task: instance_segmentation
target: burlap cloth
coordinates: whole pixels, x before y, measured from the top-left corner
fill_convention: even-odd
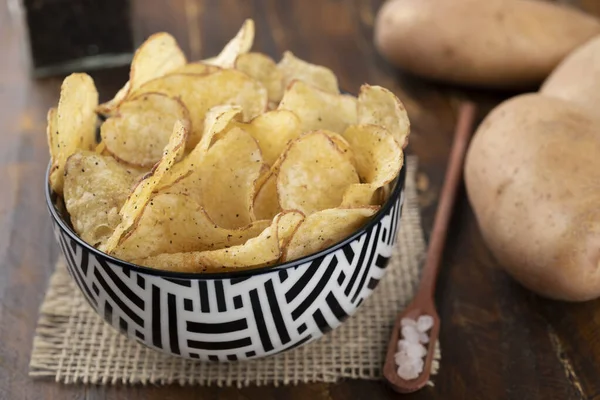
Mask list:
[[[310,382],[335,382],[342,378],[380,379],[388,340],[396,315],[411,299],[418,283],[420,267],[425,248],[421,226],[415,182],[417,159],[410,156],[407,160],[406,201],[403,211],[396,250],[390,261],[387,274],[371,297],[367,299],[357,313],[341,326],[318,340],[301,348],[264,359],[231,363],[217,363],[190,361],[162,354],[127,339],[103,321],[89,306],[70,278],[62,260],[58,262],[41,309],[30,362],[30,375],[36,377],[50,377],[61,383],[126,384],[161,384],[234,385],[239,386],[274,384],[292,384]]]

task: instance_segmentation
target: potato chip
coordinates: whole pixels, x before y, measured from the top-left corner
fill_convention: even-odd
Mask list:
[[[58,159],[59,155],[59,149],[57,145],[57,140],[55,140],[54,136],[57,129],[57,108],[49,108],[47,115],[47,126],[46,130],[47,142],[50,154],[51,172],[57,167],[55,164]]]
[[[355,161],[354,154],[347,140],[341,135],[335,132],[330,131],[326,130],[320,130],[329,137],[344,154],[353,165],[355,165]]]
[[[229,131],[209,149],[199,166],[201,204],[216,225],[225,228],[237,228],[247,225],[254,219],[253,206],[255,183],[261,172],[263,165],[261,153],[257,143],[249,134],[238,128],[234,128]]]
[[[378,211],[379,207],[373,205],[372,207],[352,208],[336,208],[323,210],[306,217],[306,218],[293,235],[283,254],[282,261],[288,261],[297,259],[317,252],[339,242],[352,234],[362,226],[371,217]]]
[[[300,136],[301,133],[300,120],[294,113],[286,110],[274,110],[260,115],[247,123],[231,123],[247,132],[258,142],[265,162],[270,165],[273,165],[290,141]]]
[[[287,89],[278,107],[279,110],[288,110],[294,112],[300,119],[303,132],[320,129],[325,129],[337,132],[343,132],[348,125],[356,124],[357,116],[356,100],[353,96],[347,95],[332,94],[321,90],[301,81],[295,81]]]
[[[91,77],[86,74],[78,73],[69,75],[62,83],[59,103],[56,111],[55,122],[49,125],[53,132],[51,142],[55,150],[52,154],[53,171],[50,177],[50,183],[53,190],[58,194],[62,194],[63,184],[64,167],[67,159],[78,149],[87,150],[92,150],[96,145],[95,137],[97,117],[95,110],[98,104],[98,93]],[[53,115],[48,116],[54,119]],[[49,114],[53,114],[50,110]]]
[[[366,84],[361,86],[360,92],[358,98],[358,124],[369,124],[382,126],[387,129],[401,146],[405,148],[408,143],[408,139],[410,132],[410,122],[405,108],[401,101],[390,91],[380,86],[371,86]]]
[[[178,74],[182,73],[197,74],[209,74],[220,70],[222,69],[214,65],[210,65],[202,62],[193,62],[182,66],[169,73]]]
[[[259,53],[246,53],[238,56],[235,62],[234,68],[247,74],[264,85],[267,90],[269,102],[277,103],[282,100],[284,86],[283,85],[283,77],[281,72],[273,60],[266,55]]]
[[[256,194],[254,200],[254,205],[253,210],[255,218],[260,220],[263,219],[271,219],[282,210],[281,208],[277,194],[277,174],[273,172],[269,172],[262,183],[258,182],[256,186]]]
[[[247,19],[242,26],[234,38],[229,42],[225,46],[218,56],[210,59],[204,60],[204,63],[225,68],[233,68],[235,61],[239,55],[246,53],[250,50],[254,42],[255,30],[254,21],[250,19]]]
[[[116,94],[110,101],[103,103],[97,106],[96,112],[102,115],[108,116],[112,114],[112,113],[118,106],[122,101],[124,101],[128,94],[130,89],[130,83],[128,80],[125,84]]]
[[[150,167],[159,161],[171,134],[175,122],[180,121],[189,127],[189,114],[185,106],[177,98],[171,98],[159,93],[147,93],[127,100],[118,107],[116,114],[106,120],[101,127],[101,137],[109,152],[118,159],[133,165],[145,167]]]
[[[348,187],[341,205],[348,207],[367,205],[372,204],[377,201],[373,197],[377,190],[396,178],[403,165],[403,153],[399,144],[384,127],[373,125],[352,125],[343,133],[343,137],[349,142],[356,161],[356,168],[362,183]]]
[[[186,58],[173,36],[165,32],[161,32],[152,35],[139,47],[135,53],[131,63],[129,81],[118,92],[114,98],[98,107],[98,112],[108,116],[126,99],[134,92],[145,83],[162,76],[179,68],[186,64]]]
[[[222,70],[206,75],[184,74],[171,74],[147,83],[133,94],[138,95],[144,93],[157,92],[172,97],[179,97],[190,113],[192,128],[191,136],[188,141],[188,147],[192,148],[200,141],[204,127],[204,121],[207,111],[217,105],[232,104],[242,106],[244,120],[250,120],[265,111],[267,103],[267,96],[266,89],[258,82],[238,70]]]
[[[356,170],[350,161],[331,139],[323,131],[316,131],[304,135],[292,142],[283,156],[277,177],[277,191],[279,202],[283,210],[296,209],[302,212],[307,216],[317,211],[338,206],[341,202],[343,193],[349,185],[360,182]]]
[[[163,191],[167,190],[173,193],[180,193],[192,196],[197,201],[201,201],[201,184],[200,186],[201,173],[199,167],[215,136],[222,131],[234,120],[238,118],[242,111],[241,107],[232,105],[224,105],[211,108],[206,115],[203,134],[201,140],[189,154],[180,162],[176,164],[165,176],[155,191]]]
[[[257,236],[271,224],[270,220],[257,221],[238,229],[227,229],[217,226],[199,204],[188,196],[179,194],[163,193],[153,197],[145,208],[142,215],[131,230],[123,239],[113,254],[118,257],[127,260],[148,257],[164,253],[172,253],[221,249],[245,243],[249,239]]]
[[[64,195],[66,208],[69,213],[72,225],[81,238],[91,245],[96,246],[105,242],[121,221],[119,210],[126,200],[136,179],[140,176],[128,170],[110,156],[104,156],[88,151],[79,150],[69,157],[65,166]]]
[[[295,211],[287,211],[279,214],[274,218],[272,224],[257,237],[249,239],[245,244],[218,250],[156,255],[158,256],[132,260],[137,264],[165,270],[181,272],[218,272],[232,268],[236,269],[269,265],[276,263],[282,255],[284,247],[291,236],[298,228],[304,219],[302,213]]]
[[[106,144],[103,142],[99,142],[95,148],[95,153],[102,155],[111,155],[109,154],[104,154],[106,151]]]
[[[338,81],[334,73],[329,69],[325,67],[309,63],[294,56],[293,52],[286,51],[277,66],[281,72],[283,79],[283,87],[286,88],[295,80],[299,80],[309,84],[323,91],[334,94],[339,94]]]
[[[140,217],[154,190],[165,174],[173,165],[183,155],[187,138],[187,130],[181,122],[177,121],[174,126],[171,136],[160,161],[156,164],[151,173],[139,182],[119,212],[122,220],[110,237],[99,249],[110,254],[119,244],[122,238],[131,228]]]

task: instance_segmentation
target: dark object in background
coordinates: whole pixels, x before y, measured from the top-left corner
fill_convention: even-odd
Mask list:
[[[134,52],[134,42],[131,23],[131,0],[24,0],[24,8],[29,40],[32,63],[32,75],[38,77],[119,66],[129,64]]]

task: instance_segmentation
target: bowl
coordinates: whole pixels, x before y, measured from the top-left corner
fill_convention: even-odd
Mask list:
[[[45,194],[56,238],[64,255],[69,273],[89,304],[105,321],[123,334],[151,348],[176,356],[192,359],[216,361],[232,361],[259,358],[290,350],[315,340],[338,326],[358,309],[384,276],[399,226],[404,197],[405,167],[395,182],[388,199],[377,214],[363,227],[341,242],[312,255],[279,265],[242,271],[200,274],[169,272],[137,265],[114,258],[85,243],[73,230],[58,198],[46,183]]]

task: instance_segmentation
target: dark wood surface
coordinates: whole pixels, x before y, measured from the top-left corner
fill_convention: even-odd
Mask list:
[[[48,160],[45,132],[45,111],[58,100],[60,77],[35,81],[29,78],[26,38],[19,16],[11,16],[6,1],[0,1],[0,394],[0,399],[313,399],[391,399],[399,396],[378,382],[346,380],[341,383],[259,388],[141,387],[68,386],[28,378],[28,363],[38,310],[58,253],[42,193],[44,171]],[[437,292],[437,302],[442,323],[440,340],[443,354],[440,373],[434,378],[435,386],[406,397],[416,399],[600,399],[600,301],[569,305],[541,299],[520,287],[499,269],[484,245],[463,191],[453,218]],[[430,230],[450,146],[457,105],[461,98],[470,98],[480,104],[480,116],[509,94],[467,91],[398,74],[377,56],[371,41],[374,15],[381,0],[138,0],[134,2],[135,31],[140,39],[162,29],[175,35],[190,58],[194,59],[215,54],[248,16],[257,22],[256,48],[276,58],[287,48],[301,57],[328,66],[338,73],[341,87],[353,92],[364,82],[386,86],[398,94],[408,109],[413,127],[409,152],[419,155],[421,164],[418,180],[425,232]],[[103,101],[109,98],[127,78],[126,68],[93,73]],[[572,0],[575,5],[600,16],[599,0]]]

